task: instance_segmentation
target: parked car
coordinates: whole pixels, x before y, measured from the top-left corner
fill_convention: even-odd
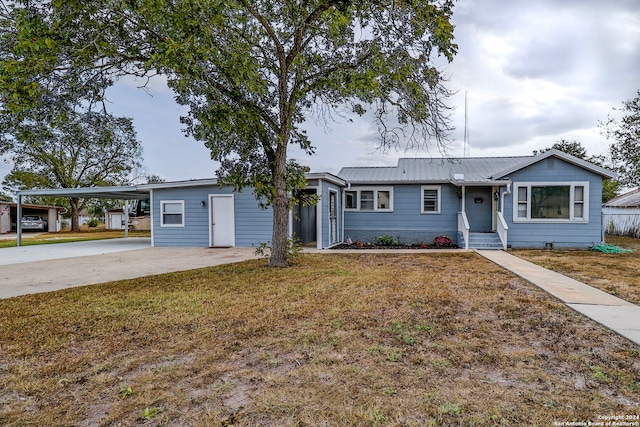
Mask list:
[[[23,230],[33,230],[48,231],[48,226],[47,221],[36,215],[27,215],[22,217],[21,222],[21,226]]]

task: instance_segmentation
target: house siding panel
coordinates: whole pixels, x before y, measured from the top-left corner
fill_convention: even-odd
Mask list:
[[[252,191],[233,192],[231,187],[205,186],[202,187],[195,187],[164,189],[155,189],[153,197],[153,208],[154,246],[185,246],[208,247],[210,243],[209,208],[209,194],[234,194],[235,236],[236,247],[250,247],[271,240],[272,234],[272,209],[261,209]],[[160,203],[165,200],[184,200],[184,227],[160,227]],[[202,208],[201,201],[205,201],[206,205]]]
[[[398,237],[402,243],[408,244],[417,243],[431,243],[434,237],[441,235],[446,235],[454,239],[457,233],[457,214],[460,204],[453,185],[441,184],[441,214],[421,214],[421,208],[422,198],[421,185],[394,185],[394,195],[393,212],[377,212],[345,211],[345,238],[350,237],[353,241],[370,242],[375,242],[380,235],[385,234]]]
[[[575,182],[589,182],[589,223],[559,223],[547,222],[543,223],[513,222],[513,193],[505,198],[505,219],[509,225],[508,242],[512,248],[542,248],[547,243],[552,243],[554,248],[587,248],[591,245],[600,243],[602,238],[601,205],[602,180],[600,176],[579,167],[555,158],[548,158],[510,175],[512,182],[516,185],[520,182],[558,182],[562,183]]]

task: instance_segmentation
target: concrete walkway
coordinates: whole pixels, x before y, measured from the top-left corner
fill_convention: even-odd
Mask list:
[[[557,298],[576,311],[592,319],[619,334],[640,345],[640,307],[568,277],[541,267],[502,251],[482,250],[476,250],[480,255],[535,285]]]

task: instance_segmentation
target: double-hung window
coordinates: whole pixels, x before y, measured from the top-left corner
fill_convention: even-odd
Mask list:
[[[589,182],[555,182],[553,183],[514,183],[514,222],[588,222],[588,204]]]
[[[421,213],[426,214],[441,214],[441,186],[422,186],[421,189],[422,198],[421,207]]]
[[[161,218],[161,226],[166,227],[184,227],[184,201],[180,200],[169,200],[160,202]]]
[[[363,187],[361,188],[355,188],[345,191],[345,210],[351,210],[385,212],[393,211],[393,187],[382,187],[378,188],[368,187]]]

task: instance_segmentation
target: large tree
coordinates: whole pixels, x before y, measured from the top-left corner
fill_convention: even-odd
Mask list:
[[[618,166],[618,173],[620,177],[620,181],[626,186],[635,187],[640,186],[640,90],[638,90],[636,97],[623,102],[623,106],[621,110],[624,114],[620,120],[609,117],[606,123],[601,124],[606,136],[613,141],[610,147],[613,159]]]
[[[25,120],[13,130],[13,139],[10,150],[13,168],[5,179],[4,184],[19,189],[46,188],[75,188],[125,184],[131,181],[132,175],[140,166],[142,151],[141,144],[136,138],[131,119],[115,117],[104,112],[83,111],[85,112],[69,112],[65,117],[54,120],[32,118]],[[73,197],[68,199],[71,209],[71,227],[73,231],[79,230],[78,217],[79,211],[85,207],[86,200]]]
[[[399,145],[420,146],[432,143],[443,147],[449,126],[445,101],[448,95],[441,71],[434,66],[435,55],[451,61],[458,47],[453,43],[452,0],[379,0],[361,1],[337,0],[284,1],[208,0],[110,0],[74,1],[53,0],[39,4],[22,0],[19,7],[7,5],[15,47],[0,65],[0,73],[12,77],[0,80],[0,89],[9,110],[17,111],[39,96],[42,85],[64,83],[64,76],[71,73],[72,81],[91,81],[85,76],[98,72],[113,78],[127,74],[146,76],[156,73],[165,74],[180,103],[190,107],[189,117],[182,118],[188,132],[210,149],[212,158],[221,162],[219,177],[239,189],[250,185],[260,200],[274,208],[271,266],[286,266],[288,212],[297,189],[303,188],[305,167],[288,157],[288,147],[294,143],[311,155],[315,149],[300,126],[313,110],[328,112],[346,107],[359,115],[372,108],[383,146]]]

